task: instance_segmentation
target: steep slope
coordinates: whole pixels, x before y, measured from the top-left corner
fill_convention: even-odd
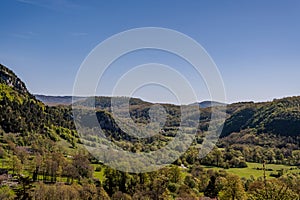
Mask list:
[[[51,139],[56,140],[60,137],[64,136],[66,139],[71,141],[75,134],[76,133],[71,131],[74,129],[74,125],[71,119],[71,109],[67,107],[49,107],[45,105],[28,92],[25,85],[13,72],[3,65],[0,65],[0,129],[7,133],[18,133],[22,135],[27,135],[31,133],[39,133],[51,138]]]
[[[0,84],[4,84],[11,87],[16,91],[22,94],[29,94],[29,93],[25,85],[15,74],[15,73],[6,67],[4,65],[0,64]]]
[[[248,128],[255,129],[259,135],[259,133],[270,133],[283,136],[300,136],[300,96],[296,97],[291,97],[280,99],[276,99],[271,102],[259,103],[249,103],[241,104],[239,108],[236,109],[226,121],[224,127],[222,134],[222,137],[228,136],[231,132],[239,132]],[[229,110],[230,108],[235,105],[233,104],[229,106]]]

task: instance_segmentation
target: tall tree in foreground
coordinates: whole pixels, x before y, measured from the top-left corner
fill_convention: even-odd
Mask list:
[[[226,183],[225,181],[224,186],[220,193],[219,198],[220,196],[220,200],[246,200],[247,198],[246,193],[244,189],[243,185],[238,175],[229,174],[226,178]]]
[[[276,200],[299,200],[300,198],[300,194],[298,194],[293,191],[285,184],[279,180],[275,179],[272,180],[268,180],[265,185],[265,183],[261,181],[256,181],[252,183],[249,187],[249,200],[271,200],[269,199]]]
[[[82,152],[80,152],[75,155],[74,156],[72,161],[72,165],[74,166],[76,170],[76,174],[79,181],[83,178],[92,178],[93,172],[93,168],[90,164],[90,161],[88,159],[88,155],[86,155]]]

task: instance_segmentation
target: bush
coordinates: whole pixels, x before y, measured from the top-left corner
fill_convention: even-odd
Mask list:
[[[173,193],[175,193],[176,192],[178,188],[178,184],[174,183],[170,183],[168,186],[168,190]]]
[[[99,166],[97,166],[95,169],[96,172],[99,172],[103,169]]]

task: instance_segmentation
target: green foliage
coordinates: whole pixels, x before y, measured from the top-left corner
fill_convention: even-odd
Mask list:
[[[15,101],[19,104],[22,104],[23,102],[23,100],[25,96],[22,94],[21,94],[13,89],[14,88],[2,83],[1,85],[0,83],[0,101],[6,100],[6,99],[11,102],[14,101]]]
[[[295,192],[289,188],[286,184],[278,180],[270,180],[272,181],[268,181],[265,183],[260,181],[256,181],[252,183],[249,187],[249,200],[270,200],[268,199],[277,200],[298,200],[300,197],[300,195]]]
[[[247,198],[247,196],[242,183],[240,179],[237,175],[228,175],[226,178],[225,183],[223,183],[223,187],[219,194],[220,200],[246,200]]]
[[[213,166],[225,168],[246,168],[247,166],[246,162],[241,151],[233,149],[234,148],[226,148],[222,150],[215,148],[206,156],[200,160],[201,164],[211,166]]]

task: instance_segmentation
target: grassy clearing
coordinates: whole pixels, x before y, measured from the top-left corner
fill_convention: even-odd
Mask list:
[[[94,178],[95,178],[99,179],[102,184],[105,179],[104,174],[104,169],[106,168],[98,164],[92,164],[92,165],[94,168],[94,175],[93,173]],[[96,167],[101,167],[101,171],[95,171],[96,169]]]
[[[251,174],[254,178],[263,177],[263,170],[259,170],[256,168],[261,168],[264,166],[260,163],[251,163],[247,162],[248,167],[246,168],[234,168],[226,169],[215,167],[209,166],[205,166],[203,167],[207,169],[220,170],[224,170],[230,173],[236,174],[237,175],[241,177],[250,178],[251,176]],[[283,168],[284,174],[295,173],[299,174],[300,173],[300,169],[294,169],[296,168],[295,166],[291,166],[275,164],[267,164],[266,167],[267,171],[266,172],[266,176],[269,178],[274,178],[271,176],[271,173],[277,173],[278,170],[282,170]],[[273,171],[268,171],[268,170],[272,170]]]

